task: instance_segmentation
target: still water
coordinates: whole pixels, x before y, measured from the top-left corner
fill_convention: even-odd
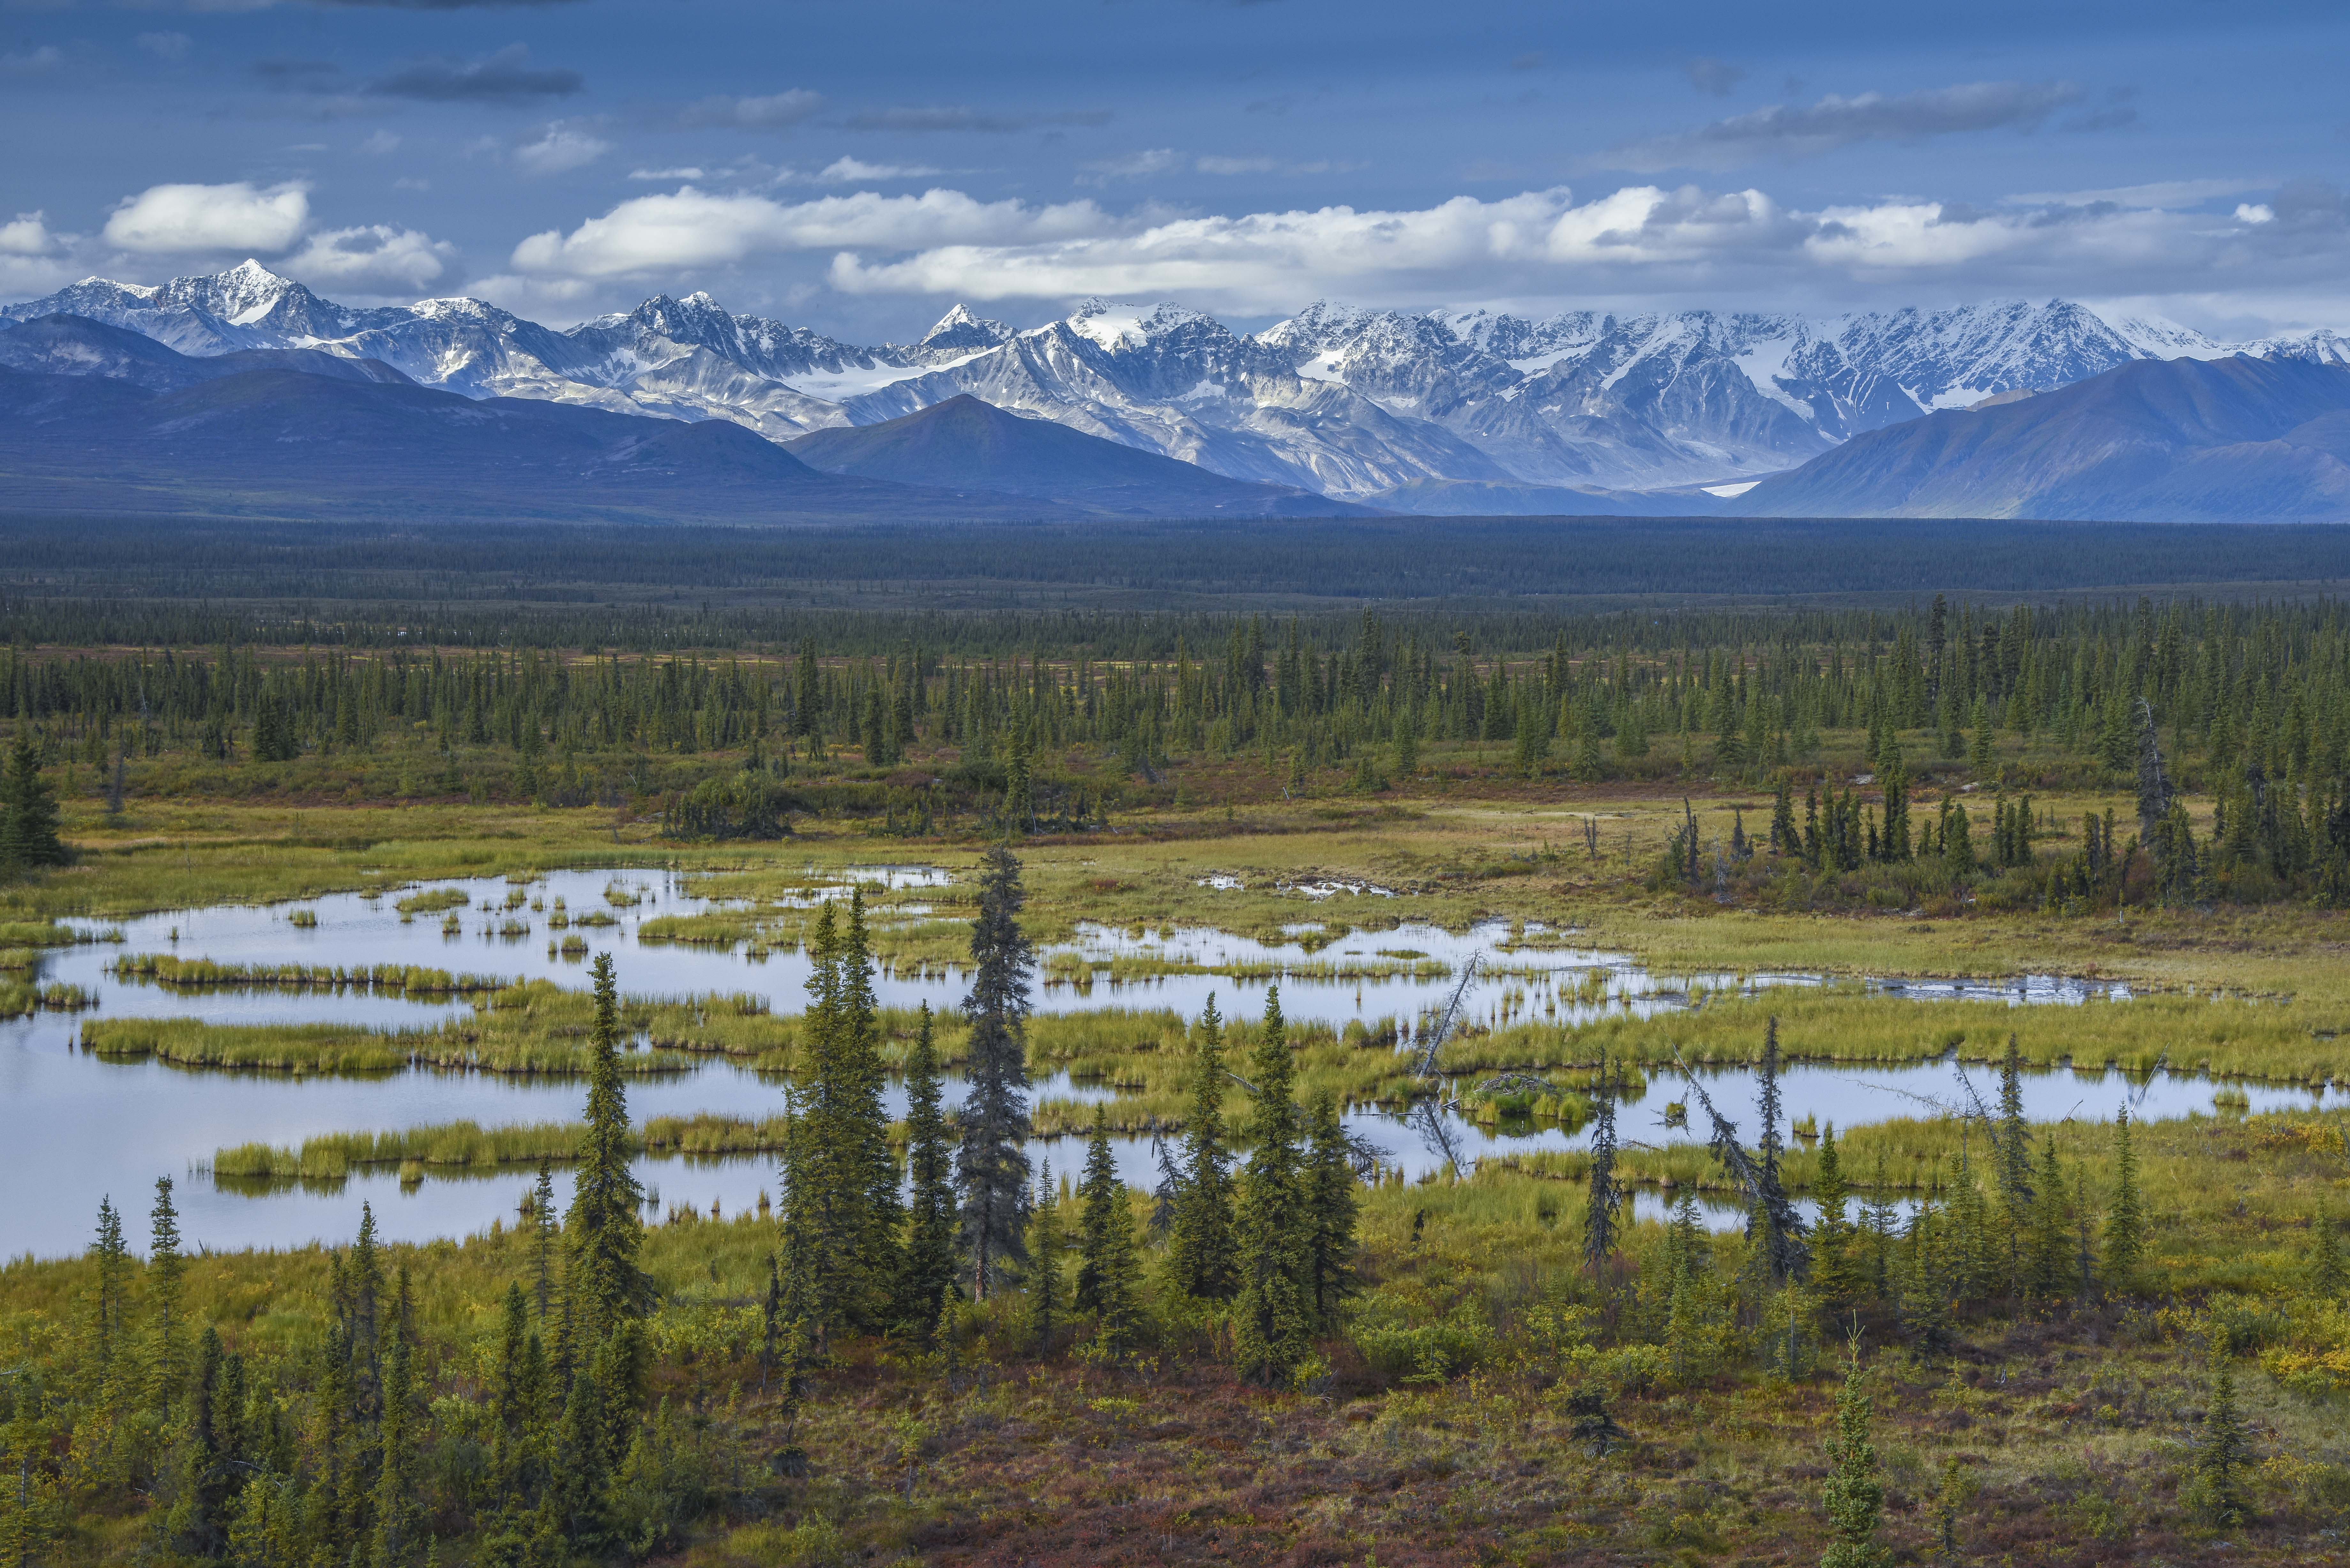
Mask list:
[[[61,1254],[86,1243],[99,1199],[110,1194],[140,1237],[156,1177],[172,1176],[188,1244],[218,1250],[348,1239],[369,1201],[389,1236],[409,1240],[470,1233],[512,1214],[529,1177],[519,1171],[401,1186],[393,1171],[356,1177],[334,1189],[286,1189],[258,1196],[215,1189],[204,1168],[216,1147],[253,1141],[288,1145],[324,1132],[394,1129],[467,1118],[487,1125],[577,1117],[585,1101],[579,1081],[417,1071],[364,1079],[229,1073],[99,1060],[78,1049],[75,1017],[42,1013],[0,1026],[0,1256]],[[165,952],[221,961],[350,966],[402,963],[586,986],[586,962],[549,952],[549,918],[560,898],[572,919],[599,909],[616,923],[567,930],[615,955],[625,992],[665,994],[750,991],[786,1013],[799,1007],[809,964],[800,952],[639,941],[641,920],[721,907],[693,897],[692,883],[658,872],[555,872],[520,890],[492,879],[435,884],[467,895],[453,937],[443,935],[444,911],[400,918],[396,894],[329,896],[293,905],[186,909],[122,923],[122,941],[65,949],[45,959],[37,980],[76,984],[98,997],[101,1016],[190,1016],[223,1023],[342,1022],[388,1027],[432,1024],[469,1010],[465,1002],[427,1002],[350,992],[177,991],[114,978],[107,967],[118,954]],[[1317,899],[1284,943],[1267,944],[1218,931],[1082,928],[1075,943],[1046,950],[1039,1012],[1162,1006],[1194,1014],[1214,991],[1228,1015],[1253,1014],[1272,977],[1179,973],[1118,981],[1107,966],[1119,958],[1280,971],[1284,1011],[1294,1019],[1422,1026],[1452,995],[1455,971],[1474,953],[1493,968],[1468,995],[1471,1018],[1574,1023],[1617,1011],[1643,1015],[1689,1006],[1709,995],[1821,982],[1814,975],[1662,975],[1532,925],[1516,931],[1497,924],[1458,934],[1419,924],[1336,937],[1345,912]],[[1845,1127],[1929,1111],[1960,1096],[1955,1068],[1932,1064],[1856,1071],[1799,1064],[1783,1080],[1788,1113]],[[2178,1074],[2132,1083],[2118,1074],[2058,1072],[2026,1080],[2027,1112],[2035,1118],[2105,1119],[2125,1102],[2147,1117],[2210,1111],[2215,1083]],[[715,1060],[688,1074],[629,1083],[632,1114],[768,1116],[782,1108],[781,1081]],[[776,1189],[771,1158],[640,1161],[639,1178],[670,1206],[739,1211]],[[1880,982],[1924,1001],[1967,995],[2035,1006],[2128,999],[2126,988],[2034,975],[2005,982]],[[1349,1124],[1409,1175],[1437,1168],[1448,1157],[1392,1116],[1360,1110]],[[1549,1128],[1509,1137],[1448,1117],[1453,1156],[1464,1166],[1493,1151],[1576,1147],[1586,1135]],[[967,990],[961,973],[909,970],[876,977],[883,1005],[956,1007]],[[867,867],[855,877],[899,898],[875,920],[923,918],[919,890],[946,882],[934,867]],[[1662,1106],[1684,1091],[1661,1075],[1625,1114],[1626,1136],[1659,1145],[1691,1135],[1662,1126]],[[1727,1116],[1752,1119],[1749,1075],[1733,1069],[1708,1075],[1709,1090]],[[1139,1187],[1158,1179],[1149,1139],[1119,1140],[1121,1168]],[[846,877],[810,875],[807,888],[770,907],[799,909],[843,891]],[[1080,1163],[1081,1141],[1041,1140],[1031,1153],[1060,1172]],[[2309,1102],[2307,1091],[2245,1086],[2255,1109]],[[1062,1080],[1038,1084],[1037,1099],[1095,1099],[1103,1091]]]

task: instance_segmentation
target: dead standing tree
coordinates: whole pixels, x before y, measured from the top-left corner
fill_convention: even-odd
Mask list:
[[[1779,1163],[1783,1147],[1779,1128],[1777,1020],[1768,1020],[1763,1054],[1759,1070],[1759,1111],[1762,1126],[1755,1150],[1751,1154],[1737,1137],[1738,1125],[1720,1113],[1694,1073],[1676,1053],[1676,1064],[1711,1124],[1710,1149],[1743,1193],[1750,1211],[1750,1236],[1761,1247],[1772,1277],[1781,1283],[1807,1277],[1810,1261],[1808,1227],[1783,1188]]]

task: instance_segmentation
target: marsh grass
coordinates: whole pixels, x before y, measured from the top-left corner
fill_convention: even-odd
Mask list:
[[[0,1018],[29,1015],[36,1011],[74,1012],[95,1007],[98,1000],[79,986],[60,982],[40,985],[0,980]]]
[[[485,1127],[469,1120],[397,1131],[322,1135],[292,1147],[250,1143],[216,1150],[210,1168],[217,1179],[247,1180],[339,1180],[356,1171],[415,1164],[432,1175],[536,1165],[542,1158],[566,1164],[578,1158],[583,1130],[576,1121]],[[783,1148],[789,1121],[781,1116],[756,1120],[702,1113],[690,1117],[654,1116],[632,1130],[632,1147],[639,1154],[712,1157],[775,1153]]]
[[[323,966],[221,963],[203,958],[184,959],[167,954],[126,954],[107,967],[122,979],[145,981],[172,990],[195,991],[230,989],[292,991],[320,990],[363,990],[406,996],[476,995],[512,987],[517,982],[511,979],[409,965]]]

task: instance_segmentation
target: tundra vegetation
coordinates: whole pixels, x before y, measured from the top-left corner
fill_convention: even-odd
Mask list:
[[[459,1002],[461,1016],[413,1031],[84,1016],[87,1050],[205,1071],[565,1074],[589,1085],[580,1124],[435,1127],[224,1147],[210,1179],[252,1184],[506,1168],[529,1192],[509,1223],[450,1238],[219,1254],[183,1242],[173,1179],[102,1207],[87,1253],[0,1267],[0,1549],[6,1560],[399,1565],[564,1563],[2296,1561],[2337,1552],[2350,1523],[2350,1272],[2340,1035],[2350,1014],[2350,623],[2334,603],[2246,604],[2140,602],[1506,618],[835,618],[817,633],[683,649],[588,638],[409,647],[361,614],[281,637],[45,639],[42,607],[16,606],[0,666],[0,1014],[75,1005],[36,984],[42,955],[150,910],[378,889],[405,919],[459,920],[467,896],[423,883],[567,867],[676,868],[720,903],[643,919],[635,940],[805,952],[806,996],[636,994],[597,910],[562,911],[596,959],[588,988],[411,966],[334,969],[119,950],[115,973],[176,992],[356,990]],[[1424,1073],[1396,1034],[1285,1017],[1281,987],[1350,978],[1315,956],[1335,931],[1508,922],[1485,961],[1492,1012],[1435,1042]],[[1037,952],[1086,922],[1127,931],[1208,925],[1305,948],[1304,958],[1222,968],[1224,1008],[1031,1010],[1040,986],[1111,990],[1191,961]],[[2307,1108],[2158,1120],[2027,1120],[2026,1074],[2104,1064],[2305,1086]],[[1625,950],[1671,974],[1804,971],[1832,983],[1572,1021],[1510,966],[1565,944]],[[1430,1099],[1589,1130],[1583,1146],[1405,1178],[1347,1135],[1342,1112]],[[1926,1063],[1954,1055],[1991,1088],[1981,1101],[1853,1127],[1793,1125],[1775,1105],[1782,1063]],[[772,1158],[774,1200],[738,1213],[649,1212],[631,1161],[666,1152]],[[631,1083],[714,1054],[775,1070],[774,1099],[734,1117],[630,1119]],[[1886,995],[1857,978],[2032,972],[2126,981],[2134,999],[2054,1010]],[[1752,1064],[1754,1101],[1669,1090],[1706,1143],[1645,1144],[1626,1086],[1724,1062]],[[942,867],[945,884],[811,899],[810,884],[882,860]],[[955,974],[971,999],[954,1013],[882,1007],[880,975]],[[1109,1140],[1148,1128],[1164,1138],[1151,1191],[1121,1181]],[[1353,978],[1446,968],[1400,945]],[[1112,1090],[1082,1106],[1035,1087],[1056,1072]]]

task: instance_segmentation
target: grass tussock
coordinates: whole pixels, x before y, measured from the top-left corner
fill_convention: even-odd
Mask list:
[[[237,989],[288,991],[360,990],[409,997],[442,997],[482,994],[515,986],[515,980],[413,965],[326,966],[222,963],[207,959],[186,959],[166,954],[127,954],[108,967],[120,977],[144,981],[171,989],[187,991]]]

